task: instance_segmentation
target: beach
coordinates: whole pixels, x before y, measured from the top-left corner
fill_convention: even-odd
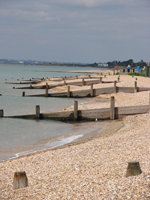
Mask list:
[[[73,142],[67,145],[26,155],[15,159],[0,162],[1,171],[0,172],[0,192],[0,199],[74,199],[140,199],[150,199],[150,128],[150,113],[145,114],[128,116],[120,120],[115,120],[110,122],[110,126],[104,126],[100,135]],[[79,109],[103,108],[110,107],[110,102],[105,102],[101,103],[100,99],[110,99],[111,95],[115,97],[115,106],[145,105],[149,105],[149,91],[143,91],[145,92],[131,93],[118,93],[110,95],[106,94],[91,98],[89,103],[79,105]],[[28,178],[29,186],[21,189],[13,190],[13,177],[15,171],[25,171]],[[126,177],[127,163],[132,161],[138,161],[142,171],[141,175]],[[120,81],[116,84],[119,86],[134,87],[135,77],[124,75],[120,75]],[[143,77],[137,77],[137,83],[138,87],[150,87],[150,79]],[[113,83],[107,84],[96,84],[92,87],[112,87]],[[105,80],[117,80],[118,75],[112,75],[110,76],[106,76]],[[67,91],[67,86],[57,87],[54,89]],[[71,90],[83,89],[83,87],[71,86]],[[62,110],[72,110],[74,107],[67,107]],[[89,88],[89,86],[85,86],[84,89]]]

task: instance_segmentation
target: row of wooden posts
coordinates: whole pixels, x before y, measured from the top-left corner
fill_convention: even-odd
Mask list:
[[[17,189],[27,187],[28,185],[28,179],[25,171],[19,171],[14,173],[13,185],[13,189]],[[126,172],[126,177],[132,176],[136,176],[142,173],[139,162],[137,161],[131,161],[133,162],[128,162],[128,164]]]
[[[110,119],[113,119],[111,120],[115,119],[115,99],[112,95],[110,103]],[[77,121],[78,119],[78,101],[74,101],[74,121]],[[40,119],[40,106],[38,105],[36,105],[36,113],[35,117],[36,119]],[[0,113],[0,114],[1,119],[4,115],[4,112],[1,108]]]
[[[46,97],[48,97],[48,90],[49,88],[48,83],[46,83],[45,94]],[[91,83],[91,89],[90,96],[93,97],[94,96],[93,87],[93,83]],[[118,92],[117,91],[117,87],[116,84],[117,86],[117,81],[114,81],[114,93]],[[137,93],[137,81],[135,81],[134,84],[134,92]],[[67,95],[68,98],[70,98],[70,92],[71,94],[70,87],[71,86],[68,86]],[[22,94],[23,98],[25,95],[25,91],[23,91]],[[119,82],[119,79],[118,80]]]

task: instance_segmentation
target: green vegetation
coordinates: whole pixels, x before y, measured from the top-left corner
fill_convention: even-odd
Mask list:
[[[128,73],[128,75],[135,76],[141,76],[146,77],[146,73],[145,70],[143,70],[139,73]]]

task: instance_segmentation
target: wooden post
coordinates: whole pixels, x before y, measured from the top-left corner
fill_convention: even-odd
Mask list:
[[[103,76],[106,77],[106,74]]]
[[[30,87],[31,90],[33,88],[31,84]]]
[[[66,85],[66,81],[64,79],[64,85]]]
[[[82,79],[82,86],[84,86],[84,79]]]
[[[68,88],[67,97],[70,98],[70,86],[68,86]]]
[[[92,98],[94,96],[93,89],[93,83],[91,83],[91,93],[90,94]]]
[[[47,82],[46,84],[46,88],[49,89],[49,86]]]
[[[141,174],[142,172],[140,168],[139,162],[138,161],[134,161],[132,162],[128,162],[127,172],[126,173],[126,177],[131,176],[135,176]]]
[[[113,72],[113,75],[115,75],[115,69]]]
[[[36,105],[36,119],[40,119],[40,106],[38,105]]]
[[[23,98],[25,95],[25,91],[23,91],[22,94]]]
[[[116,90],[116,81],[114,81],[114,93],[118,92]]]
[[[135,80],[134,88],[134,92],[137,93],[137,82]]]
[[[150,92],[149,94],[149,114],[150,112]]]
[[[48,88],[45,88],[45,96],[48,97]]]
[[[77,121],[78,119],[78,102],[76,101],[74,101],[74,121]]]
[[[45,94],[46,97],[48,97],[48,90],[49,86],[48,83],[46,83]]]
[[[0,113],[0,118],[3,118],[4,114],[4,112],[1,108]]]
[[[76,75],[76,79],[78,79],[78,75]]]
[[[120,81],[120,77],[118,75],[118,83]]]
[[[17,189],[25,187],[29,186],[28,185],[28,181],[25,171],[18,171],[20,172],[15,172],[14,174],[13,185],[13,189]]]
[[[114,96],[111,96],[110,103],[110,119],[113,120],[115,119],[115,100]]]
[[[91,78],[89,73],[88,77]]]
[[[102,83],[102,77],[100,77],[100,83]]]

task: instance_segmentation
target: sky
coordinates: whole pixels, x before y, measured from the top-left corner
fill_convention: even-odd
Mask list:
[[[0,59],[34,60],[55,62],[76,62],[87,63],[100,62],[104,63],[110,61],[124,61],[132,59],[136,62],[143,60],[146,62],[150,62],[150,0],[0,0]]]

